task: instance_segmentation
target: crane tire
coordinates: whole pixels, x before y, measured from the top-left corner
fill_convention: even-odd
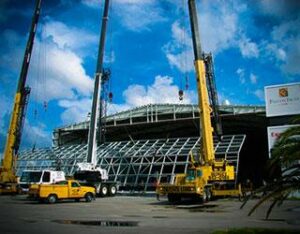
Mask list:
[[[104,185],[101,185],[100,194],[103,198],[104,197],[108,195],[108,186],[106,184],[102,184]]]
[[[114,185],[110,185],[109,187],[109,191],[108,191],[110,196],[115,196],[117,192],[117,187]]]
[[[204,203],[208,202],[208,199],[206,191],[203,191],[202,200],[203,204]]]
[[[205,192],[206,194],[207,200],[206,198],[207,202],[211,200],[212,198],[212,193],[210,188],[206,188]]]

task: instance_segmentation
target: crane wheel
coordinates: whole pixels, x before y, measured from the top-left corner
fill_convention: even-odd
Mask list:
[[[47,201],[49,204],[53,204],[57,202],[57,196],[55,194],[51,194],[47,197]]]
[[[206,188],[205,191],[207,199],[206,198],[207,202],[211,200],[212,198],[212,193],[210,188]]]
[[[108,195],[108,186],[104,184],[104,185],[101,186],[100,194],[103,198],[104,197]]]
[[[204,203],[208,202],[208,200],[206,190],[204,190],[202,197],[202,202]]]
[[[111,196],[115,196],[117,192],[117,187],[114,185],[110,185],[109,188],[109,195]]]

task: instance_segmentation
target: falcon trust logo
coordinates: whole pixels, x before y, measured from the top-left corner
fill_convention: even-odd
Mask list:
[[[279,97],[288,97],[288,88],[280,88],[279,91]]]
[[[289,105],[287,104],[291,103],[299,102],[299,97],[289,97],[289,91],[287,87],[283,87],[278,89],[278,98],[271,98],[269,101],[270,104],[281,105]]]

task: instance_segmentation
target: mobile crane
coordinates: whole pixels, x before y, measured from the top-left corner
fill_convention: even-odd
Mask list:
[[[241,186],[235,186],[235,179],[234,166],[230,165],[223,159],[216,159],[215,156],[213,138],[213,129],[210,116],[211,110],[207,88],[206,79],[206,71],[205,56],[201,49],[200,38],[195,0],[188,0],[190,21],[192,36],[194,55],[194,62],[197,82],[198,102],[200,113],[200,126],[202,135],[201,138],[200,157],[198,160],[191,151],[189,155],[190,159],[190,165],[186,173],[179,174],[175,175],[175,181],[171,185],[170,183],[158,184],[156,191],[157,195],[167,195],[169,202],[176,202],[180,201],[182,197],[201,198],[203,202],[210,200],[212,196],[241,195]]]
[[[77,163],[77,169],[74,175],[74,178],[84,185],[95,187],[97,195],[106,196],[108,195],[113,196],[117,193],[117,182],[111,181],[108,180],[108,174],[106,170],[101,168],[97,165],[97,142],[96,138],[97,128],[101,135],[101,120],[98,125],[97,122],[99,119],[99,98],[101,90],[102,79],[104,75],[105,71],[103,69],[103,61],[105,40],[108,17],[109,4],[109,0],[105,0],[104,10],[103,14],[101,32],[96,70],[94,88],[92,107],[90,123],[89,127],[88,144],[87,161],[82,163]]]
[[[37,0],[36,2],[34,14],[32,20],[29,37],[27,43],[18,84],[13,106],[10,123],[8,131],[7,137],[2,163],[0,170],[0,194],[7,193],[18,193],[18,188],[17,177],[15,173],[15,164],[18,152],[20,146],[22,133],[22,129],[24,121],[26,109],[30,92],[30,88],[25,86],[32,50],[38,22],[40,14],[41,4],[41,0]]]

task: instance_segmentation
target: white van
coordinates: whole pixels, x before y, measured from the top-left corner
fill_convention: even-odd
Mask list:
[[[24,170],[20,178],[19,184],[22,192],[27,192],[29,189],[30,185],[35,184],[50,184],[65,180],[66,180],[64,171],[43,170]]]

